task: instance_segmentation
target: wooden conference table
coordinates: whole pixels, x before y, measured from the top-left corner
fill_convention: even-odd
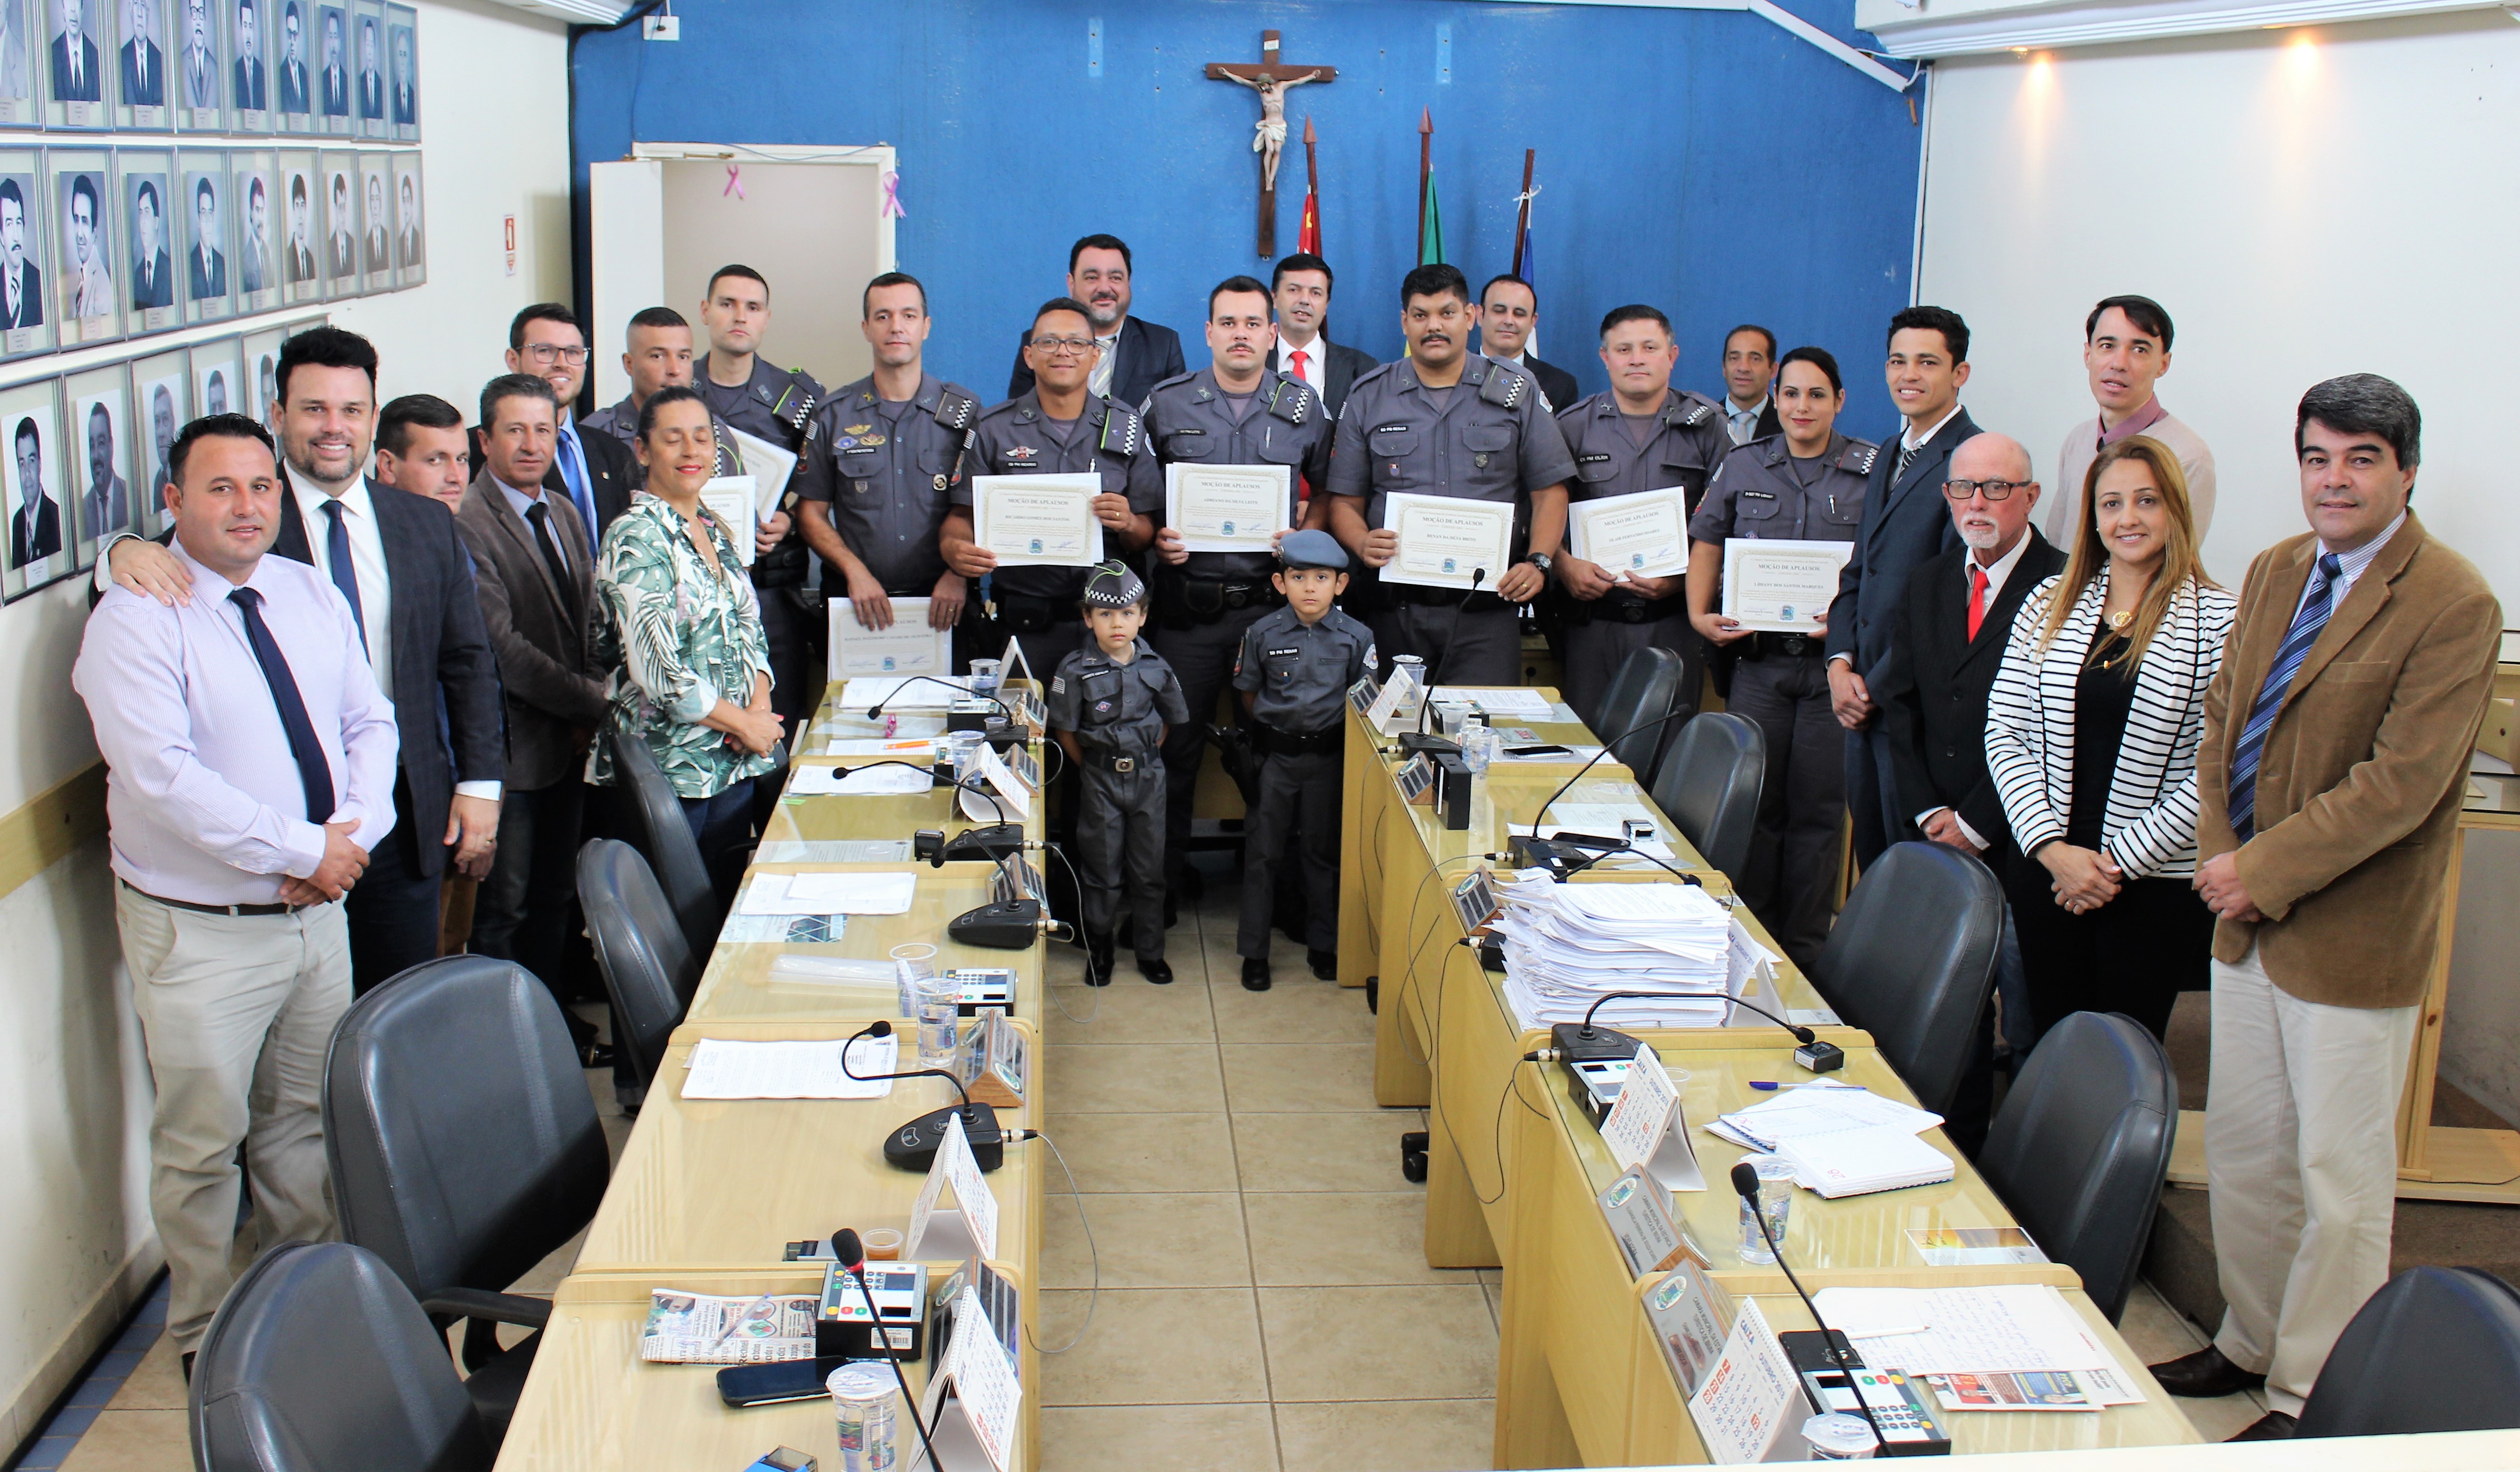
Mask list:
[[[838,940],[790,940],[786,919],[736,914],[708,959],[698,993],[628,1139],[571,1274],[555,1293],[552,1318],[498,1461],[500,1469],[736,1470],[783,1443],[839,1467],[834,1416],[826,1398],[744,1410],[724,1407],[715,1392],[715,1365],[644,1363],[638,1345],[652,1287],[727,1295],[820,1292],[821,1269],[782,1263],[785,1244],[849,1227],[905,1229],[925,1176],[887,1167],[880,1146],[901,1122],[957,1100],[942,1079],[899,1080],[881,1100],[683,1100],[679,1084],[694,1045],[703,1038],[767,1041],[845,1038],[877,1017],[890,1017],[906,1046],[900,1067],[916,1066],[916,1025],[901,1017],[892,987],[773,975],[773,962],[791,954],[887,963],[893,946],[920,941],[938,947],[937,966],[1010,968],[1015,973],[1014,1019],[1032,1047],[1025,1102],[999,1115],[1009,1128],[1037,1126],[1047,1105],[1039,1042],[1044,991],[1042,946],[1011,952],[953,945],[944,936],[950,918],[988,901],[995,866],[960,861],[936,870],[909,859],[905,843],[917,828],[965,829],[952,788],[903,796],[785,795],[747,876],[803,870],[915,872],[919,887],[907,914],[848,917]],[[1018,1372],[1027,1394],[1011,1472],[1037,1465],[1039,1360],[1030,1329],[1038,1319],[1044,1181],[1038,1150],[1018,1143],[988,1181],[999,1207],[997,1270],[1020,1289],[1025,1322]],[[832,757],[823,725],[839,713],[835,687],[798,746],[797,766],[859,765],[874,756]],[[907,1366],[914,1392],[923,1391],[927,1360]],[[899,1425],[905,1467],[916,1439],[905,1418]],[[1044,830],[1039,800],[1024,826],[1033,840]],[[956,1265],[932,1264],[931,1287]]]

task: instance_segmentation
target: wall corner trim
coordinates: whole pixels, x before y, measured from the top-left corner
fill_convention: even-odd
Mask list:
[[[99,761],[66,779],[0,819],[0,895],[10,894],[107,827],[106,805],[107,768]]]

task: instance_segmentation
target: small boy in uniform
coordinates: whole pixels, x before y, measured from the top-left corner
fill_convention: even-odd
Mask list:
[[[1306,895],[1307,959],[1316,977],[1336,979],[1344,701],[1347,688],[1378,668],[1373,637],[1365,625],[1331,605],[1347,585],[1348,555],[1330,533],[1316,529],[1290,532],[1279,544],[1282,565],[1273,582],[1288,602],[1251,624],[1239,650],[1234,681],[1253,727],[1254,747],[1261,757],[1257,805],[1246,821],[1244,870],[1236,950],[1242,959],[1242,986],[1255,992],[1270,989],[1269,950],[1276,883],[1291,838],[1300,838],[1299,865]]]
[[[1172,667],[1138,637],[1148,614],[1148,588],[1136,573],[1115,559],[1094,569],[1086,584],[1081,611],[1089,640],[1061,660],[1052,679],[1047,706],[1054,735],[1079,773],[1081,798],[1076,827],[1090,985],[1108,985],[1114,959],[1114,913],[1125,883],[1133,916],[1138,969],[1151,984],[1170,984],[1174,975],[1163,956],[1165,774],[1159,751],[1170,727],[1191,720],[1181,684]]]

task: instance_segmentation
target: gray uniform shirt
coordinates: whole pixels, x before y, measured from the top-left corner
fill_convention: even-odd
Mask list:
[[[1734,447],[1722,463],[1715,480],[1689,525],[1691,539],[1718,545],[1731,537],[1851,542],[1855,539],[1877,448],[1868,442],[1835,433],[1816,465],[1793,463],[1782,433]],[[1801,482],[1806,476],[1814,481],[1807,489]]]
[[[946,570],[938,540],[954,484],[962,477],[964,453],[979,411],[976,399],[962,387],[923,374],[912,400],[888,403],[876,392],[872,376],[842,387],[815,415],[815,431],[797,470],[802,500],[831,503],[832,519],[843,542],[892,597],[928,597]]]
[[[1466,355],[1462,379],[1439,405],[1407,360],[1386,364],[1356,380],[1340,414],[1328,488],[1331,493],[1365,498],[1368,526],[1383,525],[1384,497],[1393,491],[1485,501],[1527,503],[1530,493],[1569,480],[1576,468],[1557,424],[1543,406],[1537,383],[1525,373],[1478,354]]]
[[[1365,625],[1333,606],[1316,623],[1306,626],[1290,606],[1280,606],[1254,622],[1246,632],[1238,655],[1234,682],[1236,689],[1254,693],[1253,718],[1265,727],[1298,736],[1312,736],[1332,728],[1339,719],[1348,687],[1377,670],[1378,661],[1372,634]]]
[[[1615,393],[1606,391],[1582,399],[1559,413],[1557,423],[1576,464],[1576,477],[1569,485],[1570,502],[1595,500],[1677,486],[1684,488],[1686,507],[1693,515],[1731,445],[1725,415],[1715,403],[1688,390],[1668,389],[1642,446],[1632,434]],[[1635,592],[1622,586],[1603,596],[1610,602],[1639,602]]]
[[[1150,759],[1161,746],[1165,725],[1188,725],[1190,716],[1179,679],[1169,664],[1142,639],[1135,642],[1136,655],[1128,664],[1117,664],[1103,654],[1089,633],[1086,646],[1066,654],[1055,673],[1046,704],[1051,728],[1075,732],[1082,745]]]
[[[1099,472],[1104,493],[1124,495],[1133,511],[1160,516],[1163,503],[1161,475],[1137,413],[1103,398],[1089,395],[1081,416],[1071,424],[1061,427],[1046,418],[1035,390],[983,411],[975,425],[963,478],[949,488],[950,505],[968,511],[973,503],[971,477],[984,474],[1012,474]],[[1068,603],[1081,600],[1090,568],[1019,565],[997,570],[992,577],[993,592]]]
[[[1298,481],[1321,488],[1328,477],[1335,424],[1313,390],[1296,378],[1264,372],[1247,413],[1238,421],[1209,368],[1167,379],[1154,386],[1147,405],[1147,428],[1160,465],[1276,465],[1289,468],[1288,526],[1294,526],[1299,510]],[[1277,558],[1269,553],[1194,553],[1173,574],[1202,579],[1265,581],[1277,568]]]
[[[716,417],[738,428],[775,444],[794,449],[810,428],[813,412],[826,396],[823,387],[805,372],[782,370],[756,354],[750,376],[745,384],[730,387],[718,384],[710,378],[705,354],[694,366],[692,386],[701,394]]]

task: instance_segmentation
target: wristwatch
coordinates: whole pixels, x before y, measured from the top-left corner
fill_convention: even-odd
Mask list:
[[[1525,559],[1546,575],[1553,570],[1553,556],[1546,553],[1532,553]]]

